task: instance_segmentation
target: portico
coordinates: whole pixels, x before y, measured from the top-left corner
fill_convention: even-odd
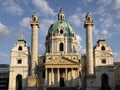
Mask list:
[[[45,73],[46,77],[45,75],[45,80],[47,80],[47,86],[66,87],[73,86],[73,87],[77,85],[77,80],[79,76],[80,71],[80,67],[79,63],[69,60],[61,58],[57,58],[59,59],[51,60],[45,63]]]

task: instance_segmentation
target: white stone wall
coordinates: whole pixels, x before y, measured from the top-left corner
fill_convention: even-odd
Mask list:
[[[27,64],[31,63],[29,61],[29,52],[28,47],[26,43],[27,42],[22,41],[18,41],[14,46],[12,50],[11,51],[11,60],[10,67],[9,82],[9,90],[16,90],[16,79],[17,75],[22,75],[22,87],[25,88],[27,87],[27,78],[29,71],[29,69],[28,71],[29,65]],[[21,47],[22,45],[22,50],[20,50],[18,49],[20,45]],[[18,63],[18,60],[21,60],[21,63]]]
[[[102,79],[101,78],[103,74],[106,74],[108,77],[108,84],[112,90],[114,90],[114,72],[113,59],[113,55],[112,51],[110,47],[104,39],[100,38],[97,42],[96,46],[94,48],[94,59],[95,65],[94,63],[95,71],[95,77],[96,77],[93,85],[95,86],[93,87],[99,88],[97,89],[101,88],[101,81]],[[106,62],[102,62],[103,58],[105,61]],[[104,46],[104,49],[101,48]]]
[[[104,41],[97,43],[95,47],[96,47],[94,51],[95,65],[96,66],[100,66],[113,65],[113,54],[111,49],[109,45]],[[106,63],[102,63],[103,58],[104,59],[106,60]],[[101,50],[102,46],[106,47],[105,48],[105,50]]]
[[[73,47],[73,45],[76,49],[77,47],[77,41],[75,37],[69,36],[64,36],[64,32],[63,34],[60,34],[56,32],[56,35],[51,34],[51,36],[49,36],[48,40],[47,38],[45,45],[46,43],[46,52],[48,52],[48,45],[50,48],[50,53],[54,53],[52,54],[57,53],[73,53],[74,52]],[[65,50],[61,51],[59,50],[60,46],[59,48],[60,43],[63,43],[64,49]],[[65,30],[64,31],[65,33]]]

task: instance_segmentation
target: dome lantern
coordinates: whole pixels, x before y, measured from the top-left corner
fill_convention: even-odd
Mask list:
[[[58,20],[64,20],[65,16],[64,17],[64,13],[61,7],[60,8],[58,15]]]

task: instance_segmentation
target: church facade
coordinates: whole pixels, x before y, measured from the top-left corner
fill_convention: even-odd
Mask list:
[[[92,29],[94,22],[90,13],[87,13],[86,17],[85,18],[84,27],[86,30],[86,55],[82,55],[78,53],[77,52],[77,47],[78,43],[76,37],[75,31],[71,24],[69,23],[65,20],[65,16],[63,11],[61,7],[58,14],[58,20],[52,24],[49,27],[45,42],[45,54],[43,55],[38,55],[38,30],[40,26],[38,15],[35,13],[33,14],[32,19],[30,23],[32,29],[31,50],[30,49],[27,44],[23,37],[20,38],[11,50],[11,57],[9,83],[9,90],[33,90],[46,89],[49,87],[74,87],[77,89],[82,88],[82,90],[114,90],[114,70],[113,59],[113,55],[112,51],[110,47],[107,43],[106,40],[101,37],[99,39],[96,44],[94,48],[93,49],[92,40]]]

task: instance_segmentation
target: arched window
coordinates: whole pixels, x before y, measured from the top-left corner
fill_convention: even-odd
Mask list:
[[[37,17],[34,16],[33,19],[33,21],[37,21]]]
[[[61,20],[63,20],[62,14],[61,16]]]
[[[103,46],[102,45],[101,50],[105,50],[105,46]]]
[[[89,22],[91,19],[89,16],[88,18]]]
[[[16,90],[22,90],[22,75],[18,74],[16,77]]]
[[[60,43],[59,47],[60,51],[63,51],[64,50],[64,46],[63,43]]]
[[[61,34],[63,34],[63,30],[61,28],[60,33]]]
[[[18,49],[19,50],[21,51],[22,50],[22,46],[19,46]]]

